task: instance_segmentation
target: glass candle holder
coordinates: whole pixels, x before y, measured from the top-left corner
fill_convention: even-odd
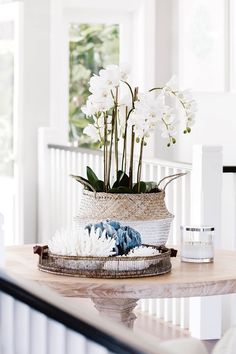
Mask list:
[[[214,258],[214,245],[213,243],[214,227],[209,227],[205,226],[199,227],[181,226],[181,259],[183,262],[206,263],[213,262]]]

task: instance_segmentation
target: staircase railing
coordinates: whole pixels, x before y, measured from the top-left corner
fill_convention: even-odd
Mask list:
[[[3,354],[72,354],[76,353],[83,354],[110,354],[114,353],[123,354],[161,354],[165,350],[159,350],[157,342],[147,335],[134,334],[132,331],[117,324],[110,324],[110,321],[90,313],[86,308],[78,308],[48,289],[35,284],[27,283],[19,279],[16,281],[0,271],[0,353]]]

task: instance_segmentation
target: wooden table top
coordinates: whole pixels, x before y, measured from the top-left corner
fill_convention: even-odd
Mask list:
[[[34,281],[42,285],[46,285],[55,290],[64,296],[71,297],[126,298],[140,299],[141,298],[163,298],[180,297],[203,296],[236,293],[236,251],[215,251],[215,263],[202,264],[184,263],[180,261],[180,257],[172,258],[172,271],[167,274],[158,276],[150,277],[126,279],[101,279],[70,277],[46,273],[42,272],[37,269],[38,256],[33,254],[32,245],[8,247],[6,253],[6,269],[8,273],[16,279],[20,277],[29,280]]]

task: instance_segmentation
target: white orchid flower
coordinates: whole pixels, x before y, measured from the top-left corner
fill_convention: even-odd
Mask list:
[[[112,108],[114,106],[114,102],[111,95],[107,94],[104,94],[108,91],[102,91],[99,93],[97,93],[90,96],[90,100],[93,106],[96,107],[96,112],[105,112]]]
[[[99,129],[97,128],[92,124],[89,124],[84,128],[83,133],[91,137],[92,140],[96,142],[100,140],[100,138]]]
[[[89,85],[89,91],[92,93],[94,93],[104,89],[105,87],[106,89],[106,83],[104,79],[104,78],[101,77],[97,75],[93,75],[90,79],[89,83],[90,87]]]
[[[130,65],[127,63],[121,63],[119,69],[120,67],[120,79],[124,81],[127,81],[129,73],[130,73]]]
[[[104,87],[111,90],[118,86],[119,86],[120,78],[120,73],[116,66],[113,67],[113,66],[107,69],[101,69],[99,72],[99,74],[101,78],[104,82]]]
[[[168,107],[165,104],[164,100],[164,96],[161,94],[155,97],[155,94],[152,92],[148,92],[139,95],[139,100],[135,104],[135,110],[131,113],[130,118],[128,122],[129,125],[134,126],[134,130],[138,138],[149,137],[151,131],[155,129],[158,122],[162,119],[163,115],[168,111]]]
[[[86,105],[82,106],[81,109],[84,114],[89,117],[92,116],[97,113],[97,108],[89,98],[86,103]]]

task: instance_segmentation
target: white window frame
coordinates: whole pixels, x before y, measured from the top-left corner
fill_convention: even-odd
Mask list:
[[[59,128],[64,135],[65,142],[68,141],[68,82],[69,78],[68,67],[69,54],[68,43],[68,27],[69,23],[90,22],[117,23],[121,25],[120,56],[120,61],[128,61],[131,65],[133,74],[132,81],[142,89],[147,89],[154,86],[156,73],[155,66],[155,26],[156,4],[155,0],[121,0],[118,2],[114,2],[107,0],[101,0],[97,1],[91,0],[52,0],[51,5],[51,67],[50,72],[51,78],[50,99],[51,97],[50,120],[50,126]]]

